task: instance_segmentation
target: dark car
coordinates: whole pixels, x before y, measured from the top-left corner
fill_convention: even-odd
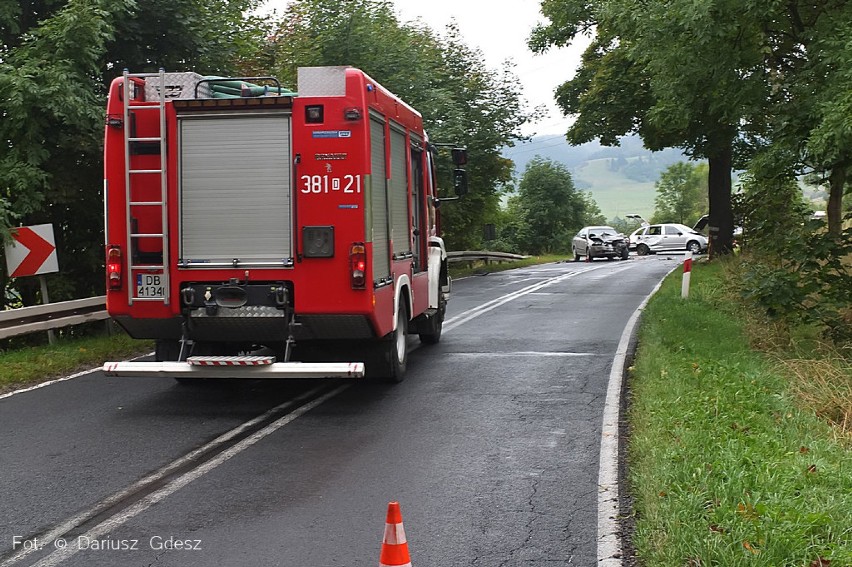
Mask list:
[[[627,237],[610,226],[590,226],[582,228],[572,240],[572,248],[575,262],[584,256],[589,260],[601,257],[609,259],[618,258],[627,259],[629,254]]]

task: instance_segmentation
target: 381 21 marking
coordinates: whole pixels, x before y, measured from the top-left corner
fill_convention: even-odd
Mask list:
[[[341,177],[335,177],[327,175],[303,175],[300,177],[301,185],[300,192],[304,194],[320,194],[334,192],[342,192],[348,194],[361,194],[361,176],[348,174]]]

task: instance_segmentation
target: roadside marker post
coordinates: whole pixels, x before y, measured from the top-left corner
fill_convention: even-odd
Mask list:
[[[692,259],[692,252],[688,251],[685,259],[683,263],[683,268],[682,285],[681,296],[683,299],[687,299],[689,294],[690,279],[693,260]]]

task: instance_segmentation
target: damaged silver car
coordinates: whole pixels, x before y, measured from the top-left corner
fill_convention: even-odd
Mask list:
[[[579,261],[581,257],[585,257],[589,261],[595,258],[605,257],[609,260],[616,258],[627,260],[629,253],[629,242],[627,237],[610,226],[590,226],[582,228],[572,240],[572,249],[574,256],[574,261]]]

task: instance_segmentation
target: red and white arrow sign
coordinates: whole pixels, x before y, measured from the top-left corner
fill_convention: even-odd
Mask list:
[[[8,272],[11,277],[20,277],[59,272],[53,229],[51,223],[13,229],[13,242],[5,247]]]

